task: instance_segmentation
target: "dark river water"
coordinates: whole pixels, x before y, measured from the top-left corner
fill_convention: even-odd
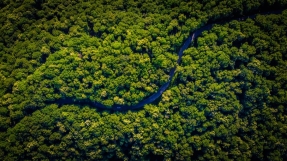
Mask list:
[[[156,93],[153,94],[138,103],[138,104],[130,106],[124,105],[116,105],[116,104],[111,107],[108,107],[98,102],[97,102],[90,100],[78,100],[71,98],[62,98],[58,100],[52,102],[52,103],[65,104],[77,104],[81,103],[88,104],[96,108],[97,108],[105,110],[122,111],[139,109],[143,107],[144,105],[152,103],[154,101],[159,98],[162,94],[169,86],[174,75],[176,71],[176,67],[172,68],[169,74],[169,78],[166,83],[161,86]],[[227,20],[224,20],[206,25],[202,27],[191,33],[188,37],[183,43],[183,44],[178,52],[178,58],[177,63],[180,64],[184,50],[186,50],[195,39],[202,34],[203,31],[207,31],[211,29],[214,25],[218,24],[222,24],[232,21],[230,20],[235,20],[242,21],[247,19],[248,18],[254,19],[257,16],[255,15],[256,14]],[[282,10],[278,11],[272,11],[268,12],[260,13],[261,15],[272,14],[279,14],[283,11]]]

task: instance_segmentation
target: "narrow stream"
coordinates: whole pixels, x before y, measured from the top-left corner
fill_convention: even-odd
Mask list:
[[[116,104],[111,107],[108,107],[98,102],[93,101],[89,100],[79,100],[79,101],[72,98],[63,98],[52,102],[52,103],[65,104],[85,103],[100,109],[107,110],[119,111],[134,110],[139,109],[145,105],[151,103],[160,97],[164,91],[168,88],[174,76],[176,70],[176,66],[175,68],[172,68],[169,74],[169,78],[167,82],[160,87],[157,92],[151,95],[145,99],[139,102],[138,104],[130,106],[124,105],[116,105]],[[178,53],[178,58],[177,63],[180,64],[184,50],[186,50],[195,39],[201,35],[203,31],[207,31],[211,30],[214,25],[219,24],[223,24],[229,22],[233,20],[243,21],[247,19],[248,18],[254,19],[255,18],[257,14],[253,14],[255,15],[246,16],[238,18],[234,18],[229,20],[223,20],[223,21],[210,24],[204,26],[198,29],[189,35],[189,37],[185,40]],[[273,14],[281,14],[282,10],[277,10],[279,11],[273,11],[262,13],[258,13],[262,15]]]

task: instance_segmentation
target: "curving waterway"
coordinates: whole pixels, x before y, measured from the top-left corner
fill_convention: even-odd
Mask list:
[[[53,102],[53,103],[64,104],[68,104],[83,103],[88,104],[97,108],[105,110],[122,111],[139,109],[140,108],[147,104],[151,103],[160,97],[164,91],[168,88],[174,76],[176,70],[176,66],[170,70],[169,77],[168,81],[159,88],[157,92],[151,95],[145,99],[139,102],[138,104],[130,106],[124,105],[118,105],[116,104],[111,107],[106,106],[101,103],[89,100],[78,100],[71,98],[62,98]],[[204,26],[191,33],[180,48],[179,52],[178,53],[178,58],[177,63],[180,64],[184,50],[186,50],[195,39],[202,34],[203,31],[207,31],[211,30],[212,27],[217,24],[223,24],[230,21],[235,20],[242,21],[247,19],[248,18],[254,19],[256,16],[256,14],[252,15],[251,15],[238,18],[234,18],[229,20],[223,20],[225,21],[209,24]],[[257,13],[262,15],[271,14],[279,14],[283,11],[281,10],[277,10],[279,11],[274,11],[262,13]]]

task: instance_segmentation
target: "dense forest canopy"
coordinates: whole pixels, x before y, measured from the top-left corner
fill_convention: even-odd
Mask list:
[[[211,1],[147,0],[99,0],[95,1],[81,0],[28,0],[16,1],[2,0],[0,4],[0,150],[0,160],[159,160],[287,160],[287,46],[287,0],[269,0],[259,1],[251,0]],[[115,112],[109,109],[115,105],[133,106],[154,93],[169,80],[169,72],[176,67],[175,75],[167,89],[160,98],[136,111]],[[215,23],[211,29],[202,32],[183,53],[181,63],[177,63],[179,49],[188,36],[207,24]],[[100,110],[87,102],[100,102],[108,108]],[[269,14],[259,14],[274,10],[279,12]],[[253,14],[258,14],[253,18],[241,18]],[[62,100],[73,100],[74,103],[66,103]]]

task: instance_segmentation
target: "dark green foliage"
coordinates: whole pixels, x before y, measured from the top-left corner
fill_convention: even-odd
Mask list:
[[[165,1],[101,0],[93,2],[79,0],[75,1],[45,0],[0,1],[0,151],[0,160],[163,160],[287,160],[287,128],[286,112],[287,102],[287,55],[287,10],[279,14],[259,15],[254,19],[228,21],[230,18],[275,9],[285,9],[287,3],[283,0],[253,1],[187,1],[169,0]],[[83,104],[84,100],[96,101],[110,107],[115,104],[134,105],[157,91],[159,87],[168,81],[169,71],[177,65],[175,76],[169,87],[159,99],[137,111],[115,112],[99,110],[92,106]],[[213,26],[212,30],[203,32],[184,53],[180,65],[176,63],[178,57],[177,52],[189,34],[207,23],[226,19],[228,22]],[[65,105],[55,102],[60,99],[74,99],[75,104]]]

